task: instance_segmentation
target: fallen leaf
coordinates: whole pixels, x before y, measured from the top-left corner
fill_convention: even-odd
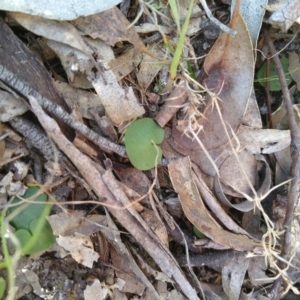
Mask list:
[[[224,33],[222,33],[207,56],[204,63],[204,69],[208,78],[204,81],[204,85],[212,92],[217,94],[219,99],[208,98],[203,114],[203,117],[198,120],[198,128],[204,128],[197,135],[207,150],[215,149],[227,143],[228,139],[224,131],[222,120],[229,125],[233,132],[237,132],[239,126],[246,109],[252,87],[254,71],[254,61],[252,43],[246,25],[239,12],[239,4],[231,21],[230,26],[233,30],[237,31],[237,36],[234,38]],[[172,135],[176,143],[185,148],[190,149],[199,149],[199,143],[183,133],[185,128],[179,131],[174,125]],[[218,102],[222,115],[221,117],[218,111],[214,102]]]
[[[230,300],[239,300],[242,287],[244,280],[245,275],[248,268],[249,263],[249,259],[240,255],[238,256],[234,256],[226,261],[225,265],[222,269],[222,285],[224,290],[226,294]]]
[[[93,263],[99,259],[99,254],[93,250],[93,244],[90,238],[84,235],[77,233],[76,233],[72,236],[66,236],[68,237],[59,236],[57,239],[57,243],[66,250],[70,252],[71,256],[79,263],[90,268],[94,267],[93,266]]]
[[[255,247],[259,247],[259,244],[243,235],[235,234],[225,230],[215,221],[206,208],[200,196],[196,186],[192,178],[191,166],[189,157],[185,157],[169,163],[168,167],[171,180],[176,192],[178,193],[185,215],[194,226],[208,237],[219,244],[226,247],[235,249],[239,251],[250,250]]]
[[[262,23],[263,18],[265,14],[265,10],[264,5],[266,5],[268,1],[269,0],[250,0],[252,1],[245,0],[241,0],[241,14],[243,18],[247,25],[248,30],[251,37],[253,48],[256,49],[257,40],[259,35]],[[235,6],[236,0],[231,1],[231,9],[232,13]]]
[[[99,96],[107,114],[113,122],[118,125],[126,121],[142,116],[145,112],[144,108],[140,105],[133,91],[132,87],[128,87],[123,89],[119,84],[114,74],[108,67],[103,66],[99,71],[94,73],[90,68],[88,72],[89,79],[96,91]]]
[[[78,89],[67,83],[62,82],[58,81],[52,81],[57,90],[64,98],[68,105],[71,107],[77,106],[83,118],[92,119],[92,117],[89,112],[89,108],[95,108],[99,115],[104,115],[105,113],[104,108],[98,95],[89,91]]]
[[[133,44],[136,48],[145,53],[153,57],[153,55],[146,47],[139,36],[136,32],[133,27],[129,28],[130,24],[129,22],[122,12],[116,7],[107,10],[102,12],[98,14],[94,14],[86,17],[80,17],[71,22],[81,30],[93,38],[99,38],[104,41],[109,45],[114,46],[118,42],[127,41]]]
[[[262,129],[256,129],[246,126],[241,126],[238,133],[238,137],[242,145],[250,152],[254,154],[258,154],[260,153],[264,154],[268,154],[276,152],[281,150],[289,146],[290,142],[290,130]]]
[[[93,281],[94,282],[90,285],[87,285],[84,291],[84,299],[87,300],[91,300],[106,299],[108,292],[107,288],[102,288],[100,281],[97,279]]]
[[[13,12],[9,14],[21,25],[28,30],[32,32],[37,35],[42,36],[48,39],[61,43],[68,45],[76,49],[81,51],[86,54],[91,55],[93,52],[84,42],[81,35],[79,34],[77,29],[71,24],[67,22],[46,19],[41,17],[35,16],[30,15],[18,12]]]
[[[282,31],[286,31],[292,26],[294,22],[298,22],[300,25],[300,2],[297,0],[287,0],[283,2],[281,0],[282,5],[275,11],[267,21],[270,24],[274,27],[277,28],[281,29]],[[268,6],[266,6],[267,11],[268,10]]]

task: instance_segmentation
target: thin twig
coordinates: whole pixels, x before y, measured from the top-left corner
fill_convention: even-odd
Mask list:
[[[299,192],[298,187],[300,176],[300,157],[299,153],[300,149],[300,139],[298,129],[293,110],[293,105],[290,96],[283,69],[279,58],[268,31],[266,28],[263,33],[273,59],[278,75],[282,90],[282,92],[288,117],[290,131],[291,137],[291,157],[292,161],[291,174],[292,179],[290,184],[286,214],[283,226],[286,231],[284,236],[283,243],[281,251],[281,257],[287,260],[290,253],[295,250],[290,248],[295,243],[292,243],[292,236],[291,227],[294,215],[294,210],[296,206],[299,196]],[[282,281],[282,277],[280,277],[275,281],[270,294],[276,297],[280,295],[275,291],[279,291]],[[279,261],[278,264],[281,269],[285,269],[286,265],[283,261]]]
[[[205,0],[200,0],[200,2],[202,6],[205,11],[207,16],[210,20],[211,21],[217,25],[221,30],[234,37],[236,36],[237,32],[231,29],[222,23],[213,16],[210,10],[207,5]]]
[[[125,156],[125,149],[123,146],[116,144],[101,136],[96,133],[90,129],[85,125],[77,121],[74,117],[69,114],[60,106],[43,97],[42,99],[37,99],[40,105],[49,112],[61,120],[68,125],[82,134],[91,141],[95,144],[101,149],[106,152],[112,152],[116,153],[121,156]]]

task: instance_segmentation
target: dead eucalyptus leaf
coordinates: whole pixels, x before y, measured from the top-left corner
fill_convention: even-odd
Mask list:
[[[254,50],[256,47],[258,37],[261,27],[263,18],[265,14],[265,10],[264,5],[266,5],[268,1],[269,0],[250,0],[252,1],[245,0],[241,0],[241,14],[243,18],[247,25],[251,38]],[[232,0],[231,6],[232,10],[235,6],[236,0]]]
[[[133,91],[132,87],[128,87],[123,89],[119,84],[116,77],[112,71],[107,67],[106,70],[103,65],[103,70],[99,71],[95,74],[92,69],[88,71],[88,78],[92,84],[100,98],[103,105],[107,114],[114,123],[118,125],[126,121],[142,116],[145,112],[144,108],[140,105]]]
[[[248,100],[252,87],[254,71],[254,60],[252,44],[246,25],[241,16],[239,10],[239,5],[236,5],[235,12],[229,26],[238,33],[235,39],[225,33],[222,33],[207,56],[204,63],[204,69],[207,75],[207,79],[203,83],[210,91],[217,94],[220,100],[211,97],[207,99],[206,106],[203,113],[204,117],[200,118],[198,122],[203,128],[198,135],[199,138],[207,150],[215,149],[227,143],[228,139],[224,131],[223,123],[221,121],[220,116],[216,107],[216,101],[220,107],[224,122],[229,125],[232,131],[236,132],[241,122],[243,116],[246,110]],[[197,141],[190,138],[173,125],[173,136],[177,144],[188,149],[199,149],[199,145]]]
[[[98,14],[91,15],[86,17],[80,17],[71,22],[81,30],[95,39],[100,38],[108,44],[114,46],[118,42],[128,41],[133,44],[136,48],[145,53],[153,57],[153,55],[146,47],[137,33],[132,26],[129,29],[130,23],[121,11],[116,7],[110,9],[102,12]]]
[[[259,247],[259,243],[253,241],[245,236],[232,233],[223,229],[212,217],[206,208],[202,200],[192,177],[191,165],[189,157],[184,157],[170,163],[168,167],[171,180],[174,187],[179,196],[184,212],[186,216],[192,224],[208,237],[219,244],[228,248],[232,248],[241,251],[246,251],[254,249],[255,247]]]
[[[76,49],[81,51],[86,54],[90,55],[94,52],[85,44],[81,36],[76,28],[71,24],[67,22],[46,19],[41,17],[31,15],[18,12],[11,12],[10,15],[21,25],[28,30],[38,35],[54,41],[68,45]]]
[[[239,130],[238,137],[242,145],[250,152],[254,154],[258,154],[260,153],[264,154],[268,154],[276,152],[281,150],[289,146],[290,142],[290,130],[262,129],[257,129],[242,125]]]

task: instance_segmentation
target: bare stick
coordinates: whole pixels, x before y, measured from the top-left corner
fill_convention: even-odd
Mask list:
[[[60,106],[43,97],[42,99],[37,99],[40,105],[46,110],[61,120],[68,125],[82,134],[95,144],[101,149],[106,152],[112,152],[116,153],[121,156],[125,156],[125,148],[119,145],[112,142],[96,133],[83,124],[77,121],[74,117],[69,114]]]
[[[284,229],[286,230],[281,251],[281,257],[287,260],[289,255],[296,250],[291,247],[295,245],[292,242],[293,233],[292,235],[291,227],[294,215],[294,211],[297,204],[297,200],[299,199],[299,192],[298,187],[300,176],[300,141],[298,129],[293,110],[293,105],[290,96],[283,69],[276,50],[270,37],[267,29],[265,29],[263,33],[273,59],[277,71],[281,86],[289,123],[291,138],[291,157],[292,161],[291,174],[292,180],[289,189],[288,202],[285,219],[283,225]],[[274,283],[272,290],[270,294],[278,298],[278,292],[282,282],[283,277],[279,277]],[[286,268],[286,263],[280,260],[278,264],[281,269]]]
[[[231,29],[222,23],[213,16],[210,10],[207,5],[205,0],[200,0],[202,6],[205,11],[205,12],[207,16],[210,20],[211,21],[217,25],[221,30],[234,37],[236,36],[237,32]]]

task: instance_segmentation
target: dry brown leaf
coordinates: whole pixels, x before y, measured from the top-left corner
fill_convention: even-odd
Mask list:
[[[138,50],[134,48],[132,48],[125,52],[121,55],[115,59],[110,61],[109,65],[111,69],[114,73],[118,81],[119,80],[120,80],[127,75],[133,71],[135,67],[139,65],[143,57],[142,53]]]
[[[67,22],[46,19],[41,17],[26,14],[18,12],[11,12],[10,14],[17,22],[28,30],[38,35],[54,41],[68,45],[87,54],[92,55],[92,50],[86,45],[78,31],[73,25]]]
[[[140,68],[138,74],[138,81],[141,86],[144,90],[147,90],[148,86],[152,83],[155,77],[160,70],[163,66],[158,59],[144,55],[143,59],[140,65]],[[161,45],[157,45],[157,43],[155,43],[148,46],[149,50],[157,57],[159,57],[163,58],[165,55],[161,47]]]
[[[243,235],[234,234],[223,229],[212,217],[206,208],[200,196],[196,186],[192,178],[191,166],[189,157],[184,157],[170,163],[168,167],[171,180],[175,189],[178,194],[185,214],[189,221],[193,224],[203,233],[214,241],[220,244],[220,245],[235,249],[239,251],[245,251],[252,250],[260,245],[252,240]]]
[[[140,105],[133,91],[132,87],[128,87],[123,89],[119,84],[113,72],[107,67],[103,66],[101,71],[95,73],[92,69],[88,71],[89,80],[90,80],[92,84],[100,98],[102,103],[105,108],[106,113],[112,121],[114,123],[118,125],[126,121],[142,116],[145,112],[144,108]]]
[[[72,256],[77,262],[82,264],[87,267],[92,268],[94,261],[97,261],[99,258],[99,254],[93,250],[93,244],[89,237],[85,236],[81,234],[76,233],[72,236],[68,236],[66,237],[60,236],[56,239],[58,244],[66,250],[69,251]]]
[[[153,57],[153,55],[146,47],[132,26],[129,28],[130,24],[129,22],[122,12],[116,7],[110,9],[97,14],[92,15],[85,17],[80,17],[71,22],[78,28],[93,38],[99,38],[101,39],[110,45],[114,46],[118,42],[127,41],[133,44],[136,48],[145,53]]]
[[[89,108],[95,108],[99,115],[105,115],[104,108],[98,95],[94,93],[80,89],[75,88],[72,86],[70,84],[58,81],[53,81],[54,85],[58,91],[64,98],[68,105],[71,107],[77,106],[83,118],[92,119],[92,117],[89,112]]]
[[[242,125],[239,130],[238,137],[242,145],[250,152],[254,154],[258,154],[260,153],[267,154],[276,152],[281,150],[287,147],[290,143],[290,134],[289,130],[264,129],[257,129]]]
[[[169,246],[168,233],[166,228],[163,222],[155,216],[154,212],[150,211],[151,210],[144,209],[143,212],[140,213],[143,218],[148,225],[151,229],[158,237],[162,243],[163,244],[168,248]]]
[[[207,150],[215,149],[222,146],[228,142],[219,114],[215,106],[217,100],[221,109],[222,117],[225,123],[228,124],[233,132],[237,131],[247,107],[248,100],[252,87],[254,71],[254,60],[252,44],[246,25],[239,12],[239,5],[237,5],[232,19],[230,23],[230,27],[237,32],[237,36],[234,38],[224,33],[222,33],[207,56],[204,63],[204,69],[207,75],[207,78],[204,83],[208,89],[217,94],[221,101],[212,98],[208,99],[204,113],[204,117],[200,118],[199,122],[199,126],[204,126],[198,135],[199,138]],[[173,136],[176,142],[181,146],[188,149],[199,149],[198,142],[184,135],[173,126]]]

